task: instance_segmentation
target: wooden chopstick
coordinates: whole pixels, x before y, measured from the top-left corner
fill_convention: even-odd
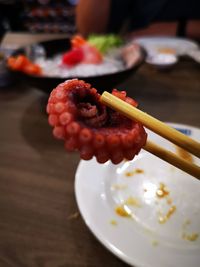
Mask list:
[[[148,140],[147,141],[144,147],[142,148],[154,155],[171,164],[176,167],[193,176],[199,179],[200,179],[200,167],[188,161],[181,158],[175,154],[170,151],[163,148],[159,146]]]
[[[200,143],[192,139],[171,127],[155,118],[140,110],[123,101],[122,100],[107,92],[104,92],[101,97],[101,102],[110,107],[122,113],[126,116],[137,121],[139,121],[145,126],[149,129],[163,137],[167,139],[173,143],[179,146],[188,151],[194,155],[200,158]]]
[[[104,92],[100,99],[102,103],[118,111],[131,119],[133,119],[140,122],[149,129],[172,142],[173,143],[181,147],[187,151],[200,158],[200,143],[194,140],[174,129],[164,123],[142,111],[134,107],[120,99],[111,94],[107,92]],[[161,158],[169,163],[190,174],[195,177],[200,179],[200,167],[197,166],[182,159],[171,152],[164,149],[148,141],[144,149]]]

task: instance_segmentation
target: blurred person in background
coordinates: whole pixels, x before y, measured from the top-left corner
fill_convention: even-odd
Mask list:
[[[76,11],[76,22],[78,31],[85,36],[92,33],[129,33],[130,36],[135,37],[142,35],[176,35],[182,37],[187,37],[200,40],[200,0],[100,0],[102,1],[94,0],[79,0]]]

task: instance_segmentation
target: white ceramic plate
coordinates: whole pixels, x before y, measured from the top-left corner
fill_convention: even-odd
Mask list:
[[[175,55],[183,55],[188,53],[188,51],[195,50],[199,49],[199,48],[198,44],[193,41],[187,39],[172,37],[145,37],[141,38],[138,38],[134,39],[134,42],[137,42],[151,54],[154,53],[160,53],[164,52],[169,53],[171,52],[173,55],[173,51]]]
[[[125,161],[118,165],[114,165],[110,162],[102,165],[97,163],[95,159],[88,161],[81,161],[77,170],[75,182],[75,190],[77,202],[81,213],[87,225],[93,233],[99,240],[103,244],[114,254],[129,264],[140,267],[175,267],[179,266],[184,267],[199,267],[200,259],[200,181],[157,158],[145,151],[141,151],[139,155],[131,162]],[[195,139],[200,141],[200,130],[196,128],[184,125],[176,124],[170,124],[174,127]],[[148,138],[176,152],[177,148],[172,144],[153,133],[149,133]],[[194,157],[191,159],[199,165],[199,161]],[[187,153],[183,156],[190,156]]]
[[[172,37],[145,37],[141,38],[137,38],[133,40],[135,42],[141,45],[147,52],[148,57],[147,58],[148,63],[156,64],[155,63],[156,58],[160,53],[164,58],[164,55],[179,56],[186,55],[191,57],[198,62],[200,62],[200,51],[199,47],[197,43],[191,40],[187,39]],[[168,62],[165,58],[162,65],[164,65],[166,60],[166,66]]]

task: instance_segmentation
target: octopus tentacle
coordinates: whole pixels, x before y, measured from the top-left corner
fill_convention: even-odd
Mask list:
[[[110,159],[115,164],[117,164],[125,158],[129,160],[133,159],[135,155],[139,153],[140,149],[145,145],[147,135],[143,127],[140,123],[131,120],[103,105],[100,101],[100,96],[95,88],[92,88],[90,84],[86,83],[81,80],[73,79],[65,82],[57,86],[52,92],[49,98],[47,108],[47,112],[49,115],[49,123],[53,128],[53,135],[59,139],[64,139],[65,143],[65,148],[69,151],[79,151],[81,159],[90,160],[94,155],[99,163],[103,163]],[[113,94],[132,105],[136,106],[137,104],[134,100],[126,96],[126,92],[114,89]]]

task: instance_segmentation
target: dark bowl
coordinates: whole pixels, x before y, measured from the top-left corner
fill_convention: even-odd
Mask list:
[[[121,71],[113,73],[87,77],[70,77],[64,78],[58,77],[36,76],[10,70],[14,78],[20,81],[24,82],[28,85],[39,89],[49,94],[52,90],[54,88],[59,84],[63,82],[67,79],[77,78],[81,79],[90,84],[97,89],[101,93],[106,90],[110,92],[113,88],[127,79],[135,72],[144,60],[144,54],[141,48],[141,55],[139,60],[132,66]],[[42,46],[45,50],[47,58],[55,55],[59,53],[65,52],[70,49],[70,40],[65,38],[66,39],[60,39],[42,42],[37,44]],[[28,51],[30,51],[31,45],[30,47],[26,47],[19,49],[14,52],[14,55],[23,54],[27,55]]]

